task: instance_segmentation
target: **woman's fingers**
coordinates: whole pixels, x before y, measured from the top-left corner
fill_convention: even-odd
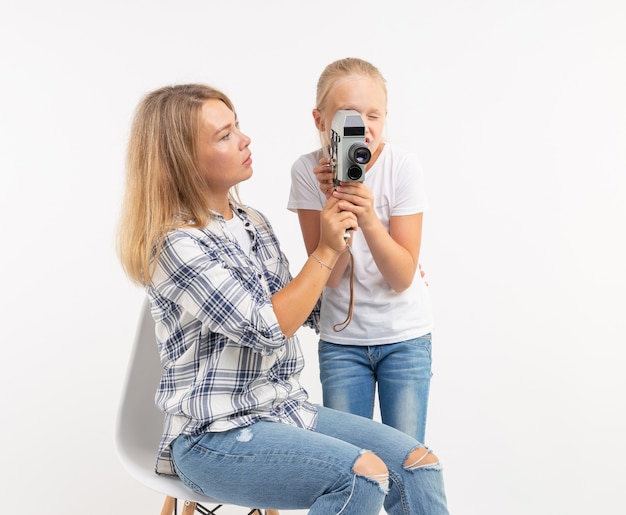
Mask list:
[[[341,209],[339,200],[332,197],[328,199],[321,214],[322,229],[321,234],[321,240],[338,251],[345,249],[345,241],[344,237],[345,233],[348,229],[357,229],[358,223],[355,214],[350,211]]]

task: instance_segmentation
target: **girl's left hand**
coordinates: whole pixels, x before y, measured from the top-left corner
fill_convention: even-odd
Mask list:
[[[342,182],[331,193],[334,197],[340,200],[339,204],[339,208],[343,210],[350,211],[356,215],[360,228],[365,229],[370,224],[378,221],[374,206],[374,198],[370,189],[363,182]]]
[[[319,160],[319,165],[312,169],[320,185],[320,190],[323,192],[327,199],[331,197],[334,189],[334,184],[332,168],[330,162],[331,160],[328,158],[323,158]]]

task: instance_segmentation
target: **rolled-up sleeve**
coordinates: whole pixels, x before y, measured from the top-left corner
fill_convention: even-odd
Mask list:
[[[152,281],[153,288],[163,298],[175,304],[201,325],[201,331],[220,334],[230,340],[251,348],[263,355],[268,355],[285,344],[285,337],[281,330],[272,305],[269,290],[260,271],[235,255],[229,255],[211,245],[210,241],[181,230],[170,232],[165,239]]]

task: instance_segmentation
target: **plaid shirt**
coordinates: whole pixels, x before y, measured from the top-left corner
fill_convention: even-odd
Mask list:
[[[205,229],[176,229],[166,235],[152,281],[147,290],[156,327],[157,342],[164,371],[156,395],[156,404],[165,414],[164,427],[155,470],[160,474],[174,474],[169,445],[178,435],[224,431],[249,425],[261,420],[278,422],[311,429],[316,424],[316,409],[307,400],[307,393],[298,381],[305,361],[297,337],[285,338],[276,319],[270,297],[290,281],[289,265],[266,218],[255,210],[236,210],[251,238],[251,254],[247,256],[229,232],[223,218],[218,213]],[[319,302],[305,324],[318,330]]]

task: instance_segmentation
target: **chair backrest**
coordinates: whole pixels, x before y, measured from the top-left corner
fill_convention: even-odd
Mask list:
[[[163,427],[163,414],[156,406],[154,400],[156,391],[162,372],[162,367],[158,355],[155,334],[155,326],[147,301],[142,309],[128,366],[117,418],[116,437],[116,444],[119,457],[126,470],[137,480],[152,489],[168,496],[196,502],[221,502],[188,490],[177,477],[157,475],[154,471],[156,456]]]

